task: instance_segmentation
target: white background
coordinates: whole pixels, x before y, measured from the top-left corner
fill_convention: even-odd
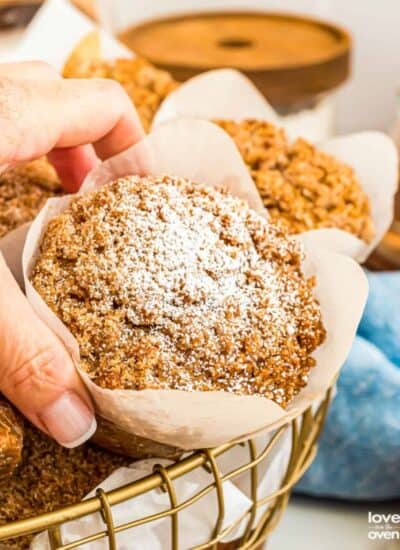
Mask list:
[[[396,99],[396,91],[400,86],[400,0],[252,0],[248,1],[224,0],[99,0],[104,9],[116,13],[115,6],[126,7],[119,10],[120,15],[116,15],[115,23],[120,26],[165,13],[215,8],[260,8],[295,11],[307,13],[336,22],[348,28],[353,33],[354,43],[353,74],[352,80],[341,89],[337,95],[337,117],[336,130],[341,133],[361,129],[375,128],[383,130],[389,130],[394,122]],[[131,21],[126,20],[127,4],[130,13],[134,14]]]

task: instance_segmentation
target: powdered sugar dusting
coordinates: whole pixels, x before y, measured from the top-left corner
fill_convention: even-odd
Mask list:
[[[300,265],[302,252],[300,245],[288,239],[281,229],[261,218],[238,199],[210,188],[172,177],[140,178],[134,176],[121,179],[97,191],[75,199],[63,213],[50,222],[41,246],[41,253],[32,276],[32,282],[47,303],[69,328],[79,343],[83,367],[101,387],[126,389],[169,388],[184,390],[221,390],[244,394],[263,395],[285,406],[306,383],[308,372],[314,364],[311,354],[325,337],[318,304],[312,293],[313,281],[303,277]]]

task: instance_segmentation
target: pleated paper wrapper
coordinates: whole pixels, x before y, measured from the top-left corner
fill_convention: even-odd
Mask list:
[[[99,414],[123,430],[164,444],[186,449],[213,447],[229,441],[246,439],[260,431],[276,429],[301,413],[315,400],[322,397],[341,367],[349,352],[367,295],[366,279],[361,269],[352,259],[315,245],[309,237],[305,246],[304,272],[308,275],[315,274],[317,278],[316,295],[320,303],[324,322],[328,335],[326,341],[315,353],[317,364],[312,371],[307,385],[285,410],[272,401],[261,397],[237,395],[221,391],[191,392],[176,390],[113,390],[103,389],[94,384],[84,372],[80,373],[92,396]],[[226,188],[232,193],[246,200],[255,208],[262,212],[258,194],[238,151],[226,133],[209,122],[180,119],[161,126],[136,145],[100,165],[89,174],[80,192],[86,193],[115,179],[129,174],[170,175],[179,176],[219,188]],[[30,283],[29,276],[38,254],[42,236],[50,219],[65,209],[71,200],[71,196],[50,199],[32,224],[28,232],[22,256],[24,282],[27,298],[39,317],[58,335],[79,366],[79,351],[77,343],[67,328],[48,308]],[[13,251],[18,255],[18,244],[14,241]]]
[[[188,549],[204,543],[213,531],[218,513],[218,503],[214,492],[210,492],[201,499],[179,513],[179,548]],[[170,547],[171,533],[171,519],[167,517],[116,534],[117,550],[163,550]],[[123,503],[116,505],[112,508],[115,527],[168,509],[170,505],[168,493],[156,489]],[[224,536],[224,542],[228,542],[243,535],[246,521],[239,521],[251,506],[251,500],[229,480],[223,483],[225,510],[221,531],[236,521],[237,527]],[[156,459],[148,459],[117,470],[99,485],[105,491],[110,491],[128,483],[132,483],[152,473],[156,464],[166,467],[170,465],[171,461]],[[62,525],[63,544],[72,542],[104,530],[104,523],[99,512]],[[188,476],[176,479],[174,483],[177,498],[180,503],[192,497],[210,484],[210,475],[203,468],[199,468]],[[47,533],[41,533],[32,541],[31,550],[50,550]],[[78,546],[82,550],[108,550],[109,542],[105,539]],[[90,498],[96,495],[95,489],[85,498]]]

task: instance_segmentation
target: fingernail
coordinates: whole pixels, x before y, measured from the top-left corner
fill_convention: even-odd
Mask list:
[[[90,438],[96,430],[97,426],[96,420],[93,413],[77,394],[71,391],[67,391],[43,410],[40,415],[40,419],[51,436],[61,445],[68,448],[73,448],[79,446]]]

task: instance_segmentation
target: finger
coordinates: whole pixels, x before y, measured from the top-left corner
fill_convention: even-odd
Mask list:
[[[34,313],[1,258],[0,263],[0,325],[2,329],[0,333],[0,390],[10,401],[14,403],[29,420],[63,445],[70,448],[79,445],[92,436],[96,428],[96,423],[91,401],[67,351],[60,341]]]
[[[0,78],[0,165],[9,162],[24,161],[39,157],[55,148],[69,148],[93,142],[97,154],[102,159],[117,154],[142,138],[144,133],[134,106],[121,86],[114,81],[103,79],[78,79],[33,81]]]
[[[0,77],[20,79],[61,79],[61,76],[54,67],[47,63],[42,61],[28,61],[30,62],[7,63],[0,63]]]
[[[117,82],[107,79],[67,79],[62,82],[61,92],[59,96],[59,102],[64,105],[67,110],[68,116],[63,115],[63,120],[59,122],[62,131],[57,142],[57,147],[68,147],[85,143],[92,143],[99,158],[106,159],[124,150],[144,137],[145,134],[136,110],[129,97],[121,86]]]
[[[92,146],[88,145],[74,148],[56,149],[48,154],[48,159],[55,168],[64,188],[69,192],[76,192],[79,188],[88,172],[98,164],[99,160],[94,151]],[[3,76],[10,78],[29,79],[61,79],[61,75],[50,65],[41,61],[29,61],[31,62],[5,63],[0,64],[0,77]]]
[[[61,149],[55,149],[47,154],[47,158],[54,167],[62,183],[65,190],[72,193],[78,191],[84,179],[89,172],[93,168],[99,163],[99,159],[91,145],[85,145],[81,146]]]

